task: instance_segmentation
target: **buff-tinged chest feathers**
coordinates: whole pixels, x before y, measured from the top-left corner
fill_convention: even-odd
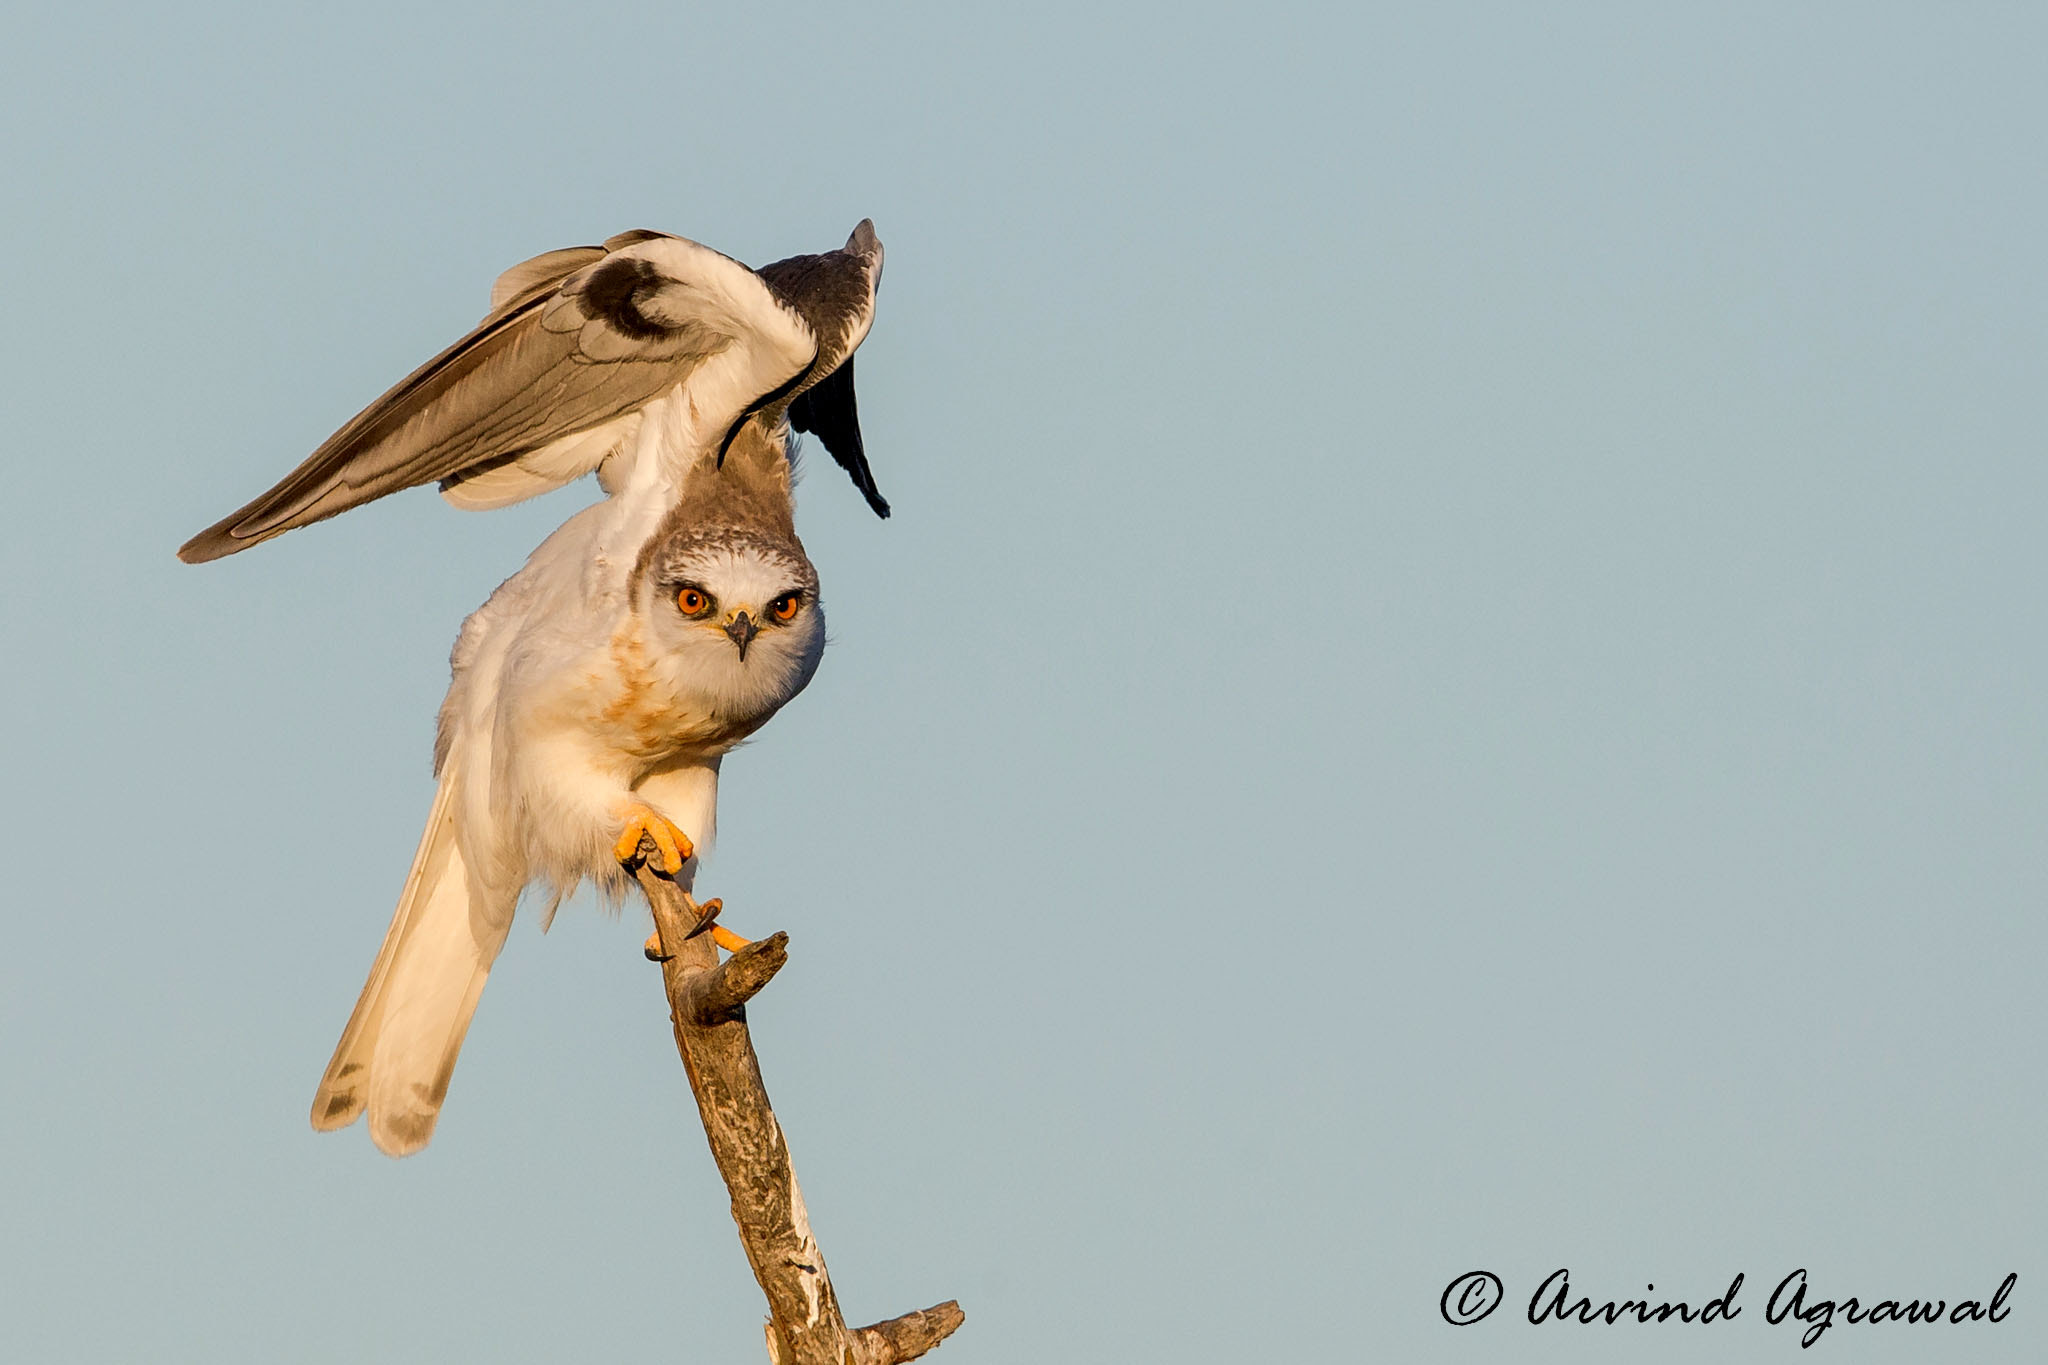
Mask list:
[[[599,722],[619,750],[653,763],[686,755],[722,753],[751,733],[766,717],[753,719],[734,713],[717,692],[691,680],[682,660],[650,650],[642,621],[636,617],[624,622],[612,635],[608,649],[608,667],[596,678]]]

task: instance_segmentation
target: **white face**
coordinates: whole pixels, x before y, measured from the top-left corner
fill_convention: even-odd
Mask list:
[[[799,692],[815,673],[824,646],[824,619],[817,599],[815,574],[808,565],[755,541],[741,540],[704,547],[674,562],[650,581],[650,640],[659,655],[675,662],[674,682],[714,714],[742,721],[762,721]]]

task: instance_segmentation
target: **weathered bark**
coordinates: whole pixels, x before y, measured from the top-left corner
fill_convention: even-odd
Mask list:
[[[932,1308],[856,1330],[856,1358],[870,1365],[892,1365],[917,1358],[938,1345],[964,1322],[964,1314],[955,1301],[949,1300]]]
[[[731,1195],[731,1210],[746,1254],[769,1305],[768,1348],[772,1365],[897,1365],[930,1351],[965,1320],[955,1301],[861,1329],[847,1329],[809,1222],[784,1139],[769,1102],[746,1024],[745,1004],[768,983],[787,959],[787,934],[778,933],[749,945],[722,964],[709,934],[690,937],[701,916],[683,889],[643,864],[636,874],[653,910],[674,1034],[716,1163]]]

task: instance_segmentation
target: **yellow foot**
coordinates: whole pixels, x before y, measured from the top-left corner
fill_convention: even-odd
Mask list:
[[[730,953],[735,953],[748,946],[752,941],[741,937],[721,925],[713,924],[709,932],[717,945]]]
[[[646,805],[636,802],[628,804],[623,813],[624,828],[614,847],[615,857],[620,863],[630,865],[636,861],[643,836],[653,839],[660,857],[660,868],[672,875],[680,871],[684,862],[694,855],[693,844],[680,828]]]

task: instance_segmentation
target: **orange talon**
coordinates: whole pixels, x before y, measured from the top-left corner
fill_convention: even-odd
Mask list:
[[[648,960],[657,962],[666,961],[666,956],[662,951],[658,931],[649,935],[643,946],[643,954]]]
[[[741,937],[719,924],[713,924],[709,931],[715,943],[730,953],[735,953],[750,945],[752,941]]]
[[[694,855],[693,844],[684,832],[665,817],[644,804],[635,802],[626,806],[623,831],[614,847],[615,858],[621,863],[629,865],[636,861],[643,836],[653,840],[660,855],[662,869],[672,875],[680,871],[684,862]]]

